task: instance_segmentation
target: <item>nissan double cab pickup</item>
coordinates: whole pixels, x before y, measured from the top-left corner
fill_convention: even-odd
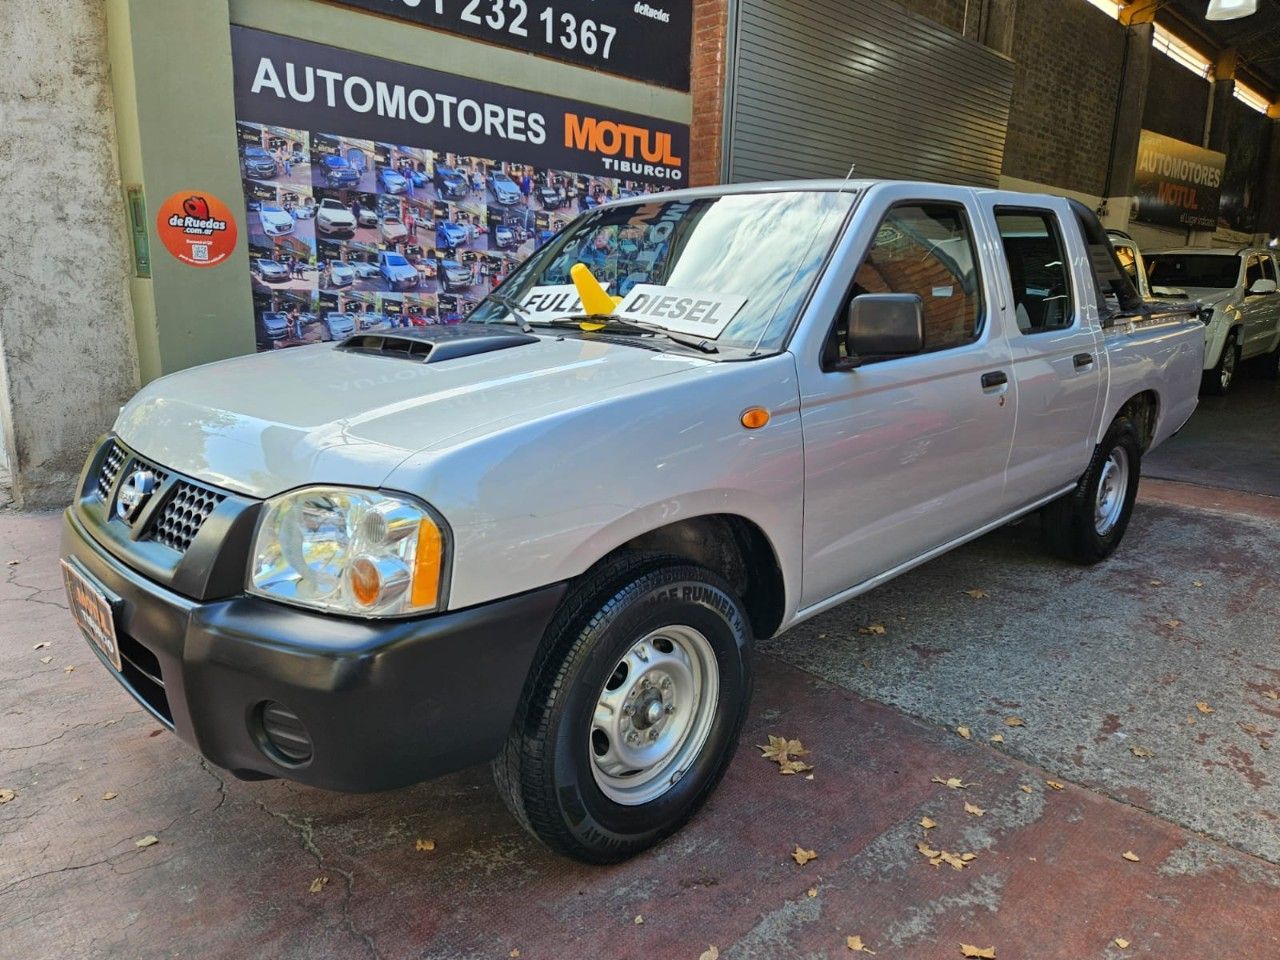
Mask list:
[[[1094,215],[1066,199],[920,183],[856,181],[755,185],[684,191],[601,206],[578,218],[534,254],[461,325],[385,332],[222,362],[168,376],[141,390],[89,458],[63,532],[64,571],[75,614],[105,666],[153,715],[215,764],[245,778],[282,777],[343,792],[393,788],[491,759],[499,790],[519,822],[554,849],[590,862],[619,861],[678,829],[709,795],[731,760],[749,704],[755,639],[774,635],[1009,521],[1038,510],[1049,545],[1068,558],[1092,564],[1115,551],[1130,520],[1143,454],[1178,430],[1194,410],[1206,336],[1192,304],[1144,303],[1124,276]]]

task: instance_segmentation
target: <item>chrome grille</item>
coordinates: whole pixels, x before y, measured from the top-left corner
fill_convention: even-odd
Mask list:
[[[109,449],[98,471],[97,484],[97,491],[99,496],[103,501],[107,500],[124,464],[126,457],[124,450],[113,440],[108,440]]]
[[[165,503],[154,518],[146,537],[180,552],[186,552],[200,528],[220,503],[225,499],[224,495],[178,479]]]

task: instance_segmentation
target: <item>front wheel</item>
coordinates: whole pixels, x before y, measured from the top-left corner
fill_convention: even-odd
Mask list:
[[[1240,348],[1237,331],[1233,330],[1228,333],[1218,363],[1212,368],[1202,374],[1202,392],[1212,395],[1226,395],[1234,382],[1236,371],[1240,358]]]
[[[529,831],[554,850],[591,863],[618,862],[647,848],[681,827],[712,792],[731,760],[749,702],[751,631],[743,605],[726,582],[710,571],[675,558],[634,554],[607,562],[570,592],[552,622],[529,679],[504,751],[494,763],[495,779],[510,810]]]
[[[1117,417],[1095,449],[1092,460],[1073,491],[1042,509],[1042,528],[1047,545],[1058,555],[1082,564],[1096,563],[1110,556],[1120,544],[1130,519],[1139,481],[1141,458],[1141,445],[1135,425],[1127,417]]]

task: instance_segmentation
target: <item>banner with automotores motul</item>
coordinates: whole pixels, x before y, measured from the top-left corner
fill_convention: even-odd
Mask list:
[[[615,0],[606,3],[599,0],[333,0],[338,3],[532,53],[683,91],[690,90],[690,61],[692,41],[692,3],[688,0]]]
[[[1147,223],[1187,229],[1210,230],[1217,228],[1222,180],[1227,155],[1146,130],[1141,132],[1135,177],[1135,208],[1132,218]]]
[[[258,347],[265,349],[344,337],[361,331],[458,321],[523,260],[572,218],[609,200],[683,187],[688,167],[689,127],[596,105],[449,74],[241,27],[231,28],[239,155],[244,188]]]

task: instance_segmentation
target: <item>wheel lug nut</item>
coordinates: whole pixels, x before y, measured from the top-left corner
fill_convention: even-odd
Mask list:
[[[648,738],[651,742],[657,740],[658,733],[656,729],[651,729],[649,733]]]
[[[623,715],[628,717],[632,716],[634,712],[634,708],[629,704],[625,705],[622,711]]]
[[[669,715],[674,714],[676,708],[673,703],[669,703],[664,707],[664,712]]]

